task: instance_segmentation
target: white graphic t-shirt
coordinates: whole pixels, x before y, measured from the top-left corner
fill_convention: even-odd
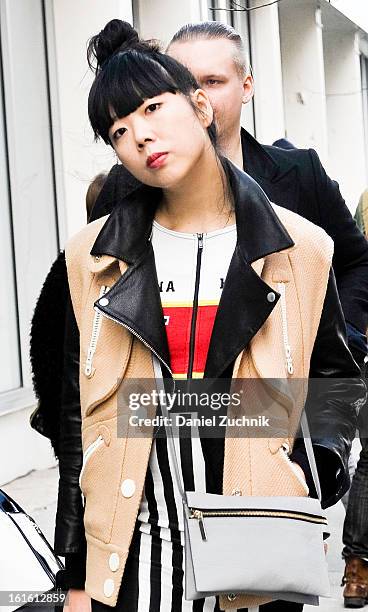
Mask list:
[[[198,378],[203,377],[210,339],[217,310],[229,265],[235,248],[237,236],[235,224],[206,233],[186,233],[170,230],[153,221],[152,240],[170,354],[172,370],[175,378],[193,377]]]

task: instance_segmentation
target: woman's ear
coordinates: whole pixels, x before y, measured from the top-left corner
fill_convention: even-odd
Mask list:
[[[210,126],[213,120],[214,113],[207,93],[202,89],[198,88],[195,92],[191,94],[192,99],[195,105],[199,111],[199,118],[204,128],[206,128]]]

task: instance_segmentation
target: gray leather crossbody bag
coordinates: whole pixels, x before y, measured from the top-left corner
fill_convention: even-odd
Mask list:
[[[171,426],[165,425],[168,443],[168,451],[171,455],[175,476],[183,504],[185,569],[185,599],[191,600],[225,593],[230,601],[238,594],[254,595],[318,605],[319,596],[330,596],[330,588],[323,541],[329,534],[326,530],[327,520],[321,508],[321,489],[307,419],[303,412],[301,424],[307,454],[318,498],[291,496],[251,496],[221,495],[184,490],[178,464]],[[154,368],[157,387],[162,393],[161,397],[166,397],[160,363],[154,355]],[[162,401],[161,406],[163,417],[169,417],[166,407]]]

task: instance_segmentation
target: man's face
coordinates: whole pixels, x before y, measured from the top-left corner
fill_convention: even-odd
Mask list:
[[[242,105],[250,100],[253,94],[253,80],[251,75],[241,76],[234,60],[237,49],[233,42],[225,39],[199,39],[197,40],[173,43],[168,49],[167,53],[183,64],[187,66],[196,78],[200,87],[208,93],[215,116],[220,142],[224,142],[239,131]]]

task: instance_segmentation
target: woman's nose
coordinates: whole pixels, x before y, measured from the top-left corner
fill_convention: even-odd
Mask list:
[[[153,141],[153,138],[147,137],[145,137],[145,138],[137,140],[137,145],[139,150],[141,150],[144,148],[145,144]]]
[[[142,117],[135,117],[132,127],[135,140],[138,150],[144,149],[145,145],[153,141],[154,139],[154,134],[152,130],[152,127],[146,119]]]

